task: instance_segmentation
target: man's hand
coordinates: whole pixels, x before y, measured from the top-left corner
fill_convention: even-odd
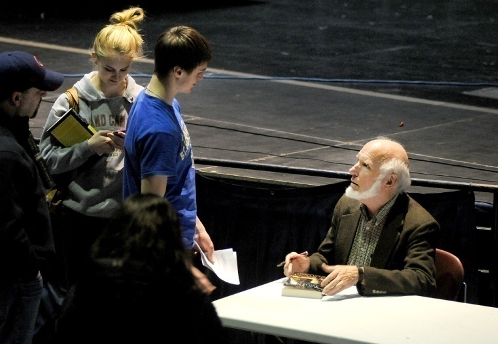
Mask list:
[[[356,266],[344,265],[330,265],[322,264],[322,268],[324,272],[329,273],[327,277],[323,280],[321,284],[324,288],[323,290],[323,294],[328,295],[334,295],[356,284],[359,278],[358,269]]]
[[[296,252],[292,252],[287,254],[285,260],[284,270],[284,274],[288,277],[295,272],[301,272],[305,273],[309,271],[310,263],[308,256],[303,254],[300,254]]]
[[[210,262],[214,264],[213,252],[214,254],[214,245],[211,239],[204,226],[198,217],[197,216],[196,223],[196,229],[195,240],[201,248]]]
[[[200,270],[193,266],[191,266],[191,271],[194,276],[196,284],[203,293],[208,294],[212,293],[216,288],[209,280],[205,274],[200,271]]]

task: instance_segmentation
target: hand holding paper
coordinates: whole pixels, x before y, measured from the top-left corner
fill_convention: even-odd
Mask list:
[[[211,270],[216,273],[219,278],[226,282],[237,285],[240,284],[238,272],[237,261],[237,256],[233,249],[215,250],[213,256],[214,260],[214,264],[209,261],[199,245],[195,242],[197,248],[201,255],[202,264]]]

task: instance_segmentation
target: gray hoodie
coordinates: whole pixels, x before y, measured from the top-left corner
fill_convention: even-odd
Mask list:
[[[69,176],[69,183],[67,195],[63,202],[64,206],[82,214],[96,217],[109,218],[118,207],[122,199],[122,170],[124,163],[124,155],[122,151],[117,150],[111,154],[98,155],[89,148],[88,140],[66,148],[62,146],[48,134],[47,129],[61,117],[69,108],[69,102],[64,92],[56,100],[50,112],[42,134],[39,146],[44,159],[46,160],[48,169],[55,177],[64,175]],[[127,76],[127,88],[125,96],[106,98],[93,86],[90,80],[97,71],[85,75],[74,86],[78,92],[79,100],[79,115],[97,130],[107,129],[112,130],[125,128],[128,115],[134,100],[144,87],[137,84],[132,77]]]

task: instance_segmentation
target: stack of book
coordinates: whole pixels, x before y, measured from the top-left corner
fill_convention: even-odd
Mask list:
[[[322,292],[323,288],[320,283],[325,279],[326,276],[317,275],[304,273],[293,273],[290,277],[284,280],[282,291],[283,296],[301,297],[308,298],[314,298],[318,299],[322,298]]]

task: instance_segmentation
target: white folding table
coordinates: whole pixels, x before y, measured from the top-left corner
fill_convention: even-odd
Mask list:
[[[231,328],[320,343],[365,343],[396,344],[409,343],[440,344],[444,343],[459,344],[477,343],[482,344],[498,344],[498,308],[477,305],[417,296],[367,296],[352,295],[330,299],[312,299],[281,296],[282,279],[275,281],[217,300],[213,302],[224,326]]]

